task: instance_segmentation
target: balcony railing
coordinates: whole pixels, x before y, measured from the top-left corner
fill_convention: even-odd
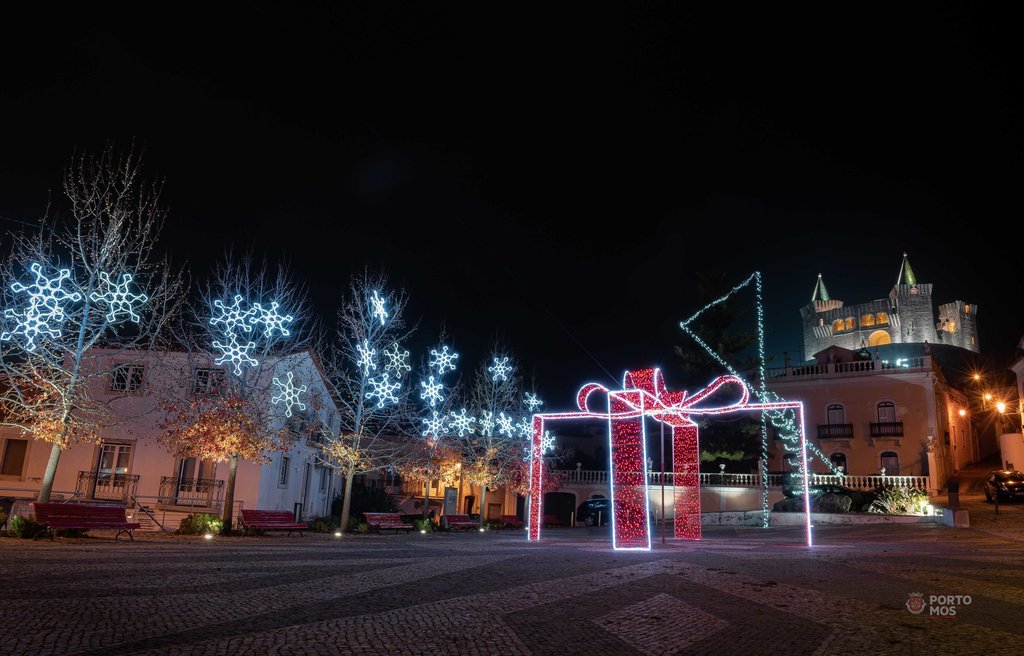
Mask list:
[[[874,422],[870,423],[870,435],[872,438],[883,437],[902,437],[904,434],[903,421],[897,421],[895,422]]]
[[[812,474],[810,484],[837,484],[853,489],[869,490],[884,486],[889,487],[928,489],[929,476],[836,475],[828,474]],[[761,487],[762,483],[761,475],[754,473],[725,473],[701,472],[699,476],[700,486]],[[563,486],[588,485],[609,485],[609,472],[598,470],[558,470]],[[783,483],[783,476],[779,474],[768,474],[768,487],[781,487]],[[649,485],[660,485],[662,478],[661,471],[650,471],[647,477]],[[665,485],[672,486],[676,478],[673,472],[665,472]],[[790,483],[795,486],[800,486],[800,476],[795,474]]]
[[[174,506],[185,506],[197,508],[220,509],[223,503],[224,481],[220,479],[186,479],[170,476],[161,476],[160,485],[157,503],[161,505]]]
[[[138,474],[99,473],[92,471],[79,471],[76,484],[76,495],[83,499],[90,499],[108,501],[115,501],[129,505],[129,499],[135,496],[139,478]]]
[[[853,437],[853,424],[819,424],[817,427],[817,435],[818,439],[849,439]]]

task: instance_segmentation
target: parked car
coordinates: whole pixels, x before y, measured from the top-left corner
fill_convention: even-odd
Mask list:
[[[583,502],[577,507],[576,514],[576,520],[581,522],[588,526],[593,526],[597,525],[600,517],[600,525],[604,526],[611,523],[611,500],[603,497],[589,499]]]
[[[993,470],[985,477],[984,490],[986,500],[990,502],[994,499],[1005,500],[1024,498],[1024,473],[1017,470]]]

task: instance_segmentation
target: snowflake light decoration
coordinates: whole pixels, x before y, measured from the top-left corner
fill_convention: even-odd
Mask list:
[[[432,409],[438,402],[445,400],[441,394],[442,386],[441,382],[435,382],[434,376],[430,375],[427,381],[421,381],[421,385],[422,389],[420,397],[428,402]]]
[[[368,380],[373,389],[366,392],[366,399],[378,398],[377,408],[383,408],[388,403],[397,403],[398,399],[394,394],[402,385],[398,382],[391,383],[389,379],[389,374],[385,372],[381,377]]]
[[[48,278],[43,274],[41,265],[35,262],[29,267],[36,277],[36,281],[28,286],[16,281],[10,285],[15,293],[28,293],[28,305],[22,313],[12,308],[5,309],[5,316],[17,320],[14,329],[0,334],[0,340],[7,341],[17,334],[23,335],[26,341],[25,349],[30,352],[35,350],[37,340],[40,336],[54,338],[60,337],[61,333],[59,327],[51,326],[50,322],[59,323],[64,321],[64,309],[63,302],[74,302],[82,299],[81,293],[63,289],[63,280],[70,278],[70,269],[60,269],[55,277]]]
[[[277,310],[280,303],[273,301],[269,308],[263,308],[260,303],[255,303],[250,311],[251,315],[250,322],[252,325],[261,324],[264,326],[264,335],[268,338],[272,336],[274,330],[279,330],[282,336],[290,336],[290,331],[284,327],[284,323],[293,321],[292,315],[282,315]]]
[[[555,436],[549,431],[545,431],[541,447],[542,454],[549,451],[553,451],[555,447]]]
[[[397,343],[393,343],[390,347],[386,348],[382,351],[383,355],[387,358],[387,362],[385,366],[385,371],[394,371],[396,378],[401,378],[403,370],[410,372],[411,368],[408,363],[409,351],[402,349]]]
[[[230,333],[239,328],[247,332],[251,331],[250,319],[254,313],[254,308],[249,308],[243,312],[239,306],[243,298],[241,295],[235,295],[231,305],[226,305],[220,300],[214,300],[213,304],[221,314],[210,318],[210,325],[222,324],[226,333]]]
[[[293,373],[288,371],[286,381],[282,382],[279,378],[274,377],[272,382],[280,388],[280,394],[273,396],[271,400],[274,405],[281,401],[286,404],[285,414],[288,418],[292,416],[292,406],[298,406],[299,410],[305,410],[307,406],[299,400],[299,394],[307,390],[307,386],[296,387],[293,382]]]
[[[357,366],[364,368],[364,375],[368,375],[371,369],[376,370],[377,366],[375,360],[376,350],[370,348],[369,341],[364,339],[363,344],[357,344],[356,347],[358,353]]]
[[[498,433],[506,435],[509,437],[513,437],[516,432],[516,428],[513,424],[513,420],[503,412],[500,412],[496,422],[498,429]]]
[[[425,426],[422,436],[435,439],[443,434],[445,430],[445,416],[440,414],[436,411],[434,411],[431,417],[422,419]]]
[[[529,416],[524,416],[516,425],[516,430],[521,436],[528,439],[532,437],[532,418]]]
[[[454,352],[450,353],[446,344],[439,353],[436,349],[430,350],[431,359],[429,363],[429,368],[437,367],[439,377],[444,374],[446,370],[450,370],[454,371],[457,367],[453,362],[459,358],[459,354]]]
[[[219,358],[215,360],[215,364],[223,364],[229,361],[234,367],[234,371],[236,375],[240,376],[242,371],[242,364],[244,363],[254,367],[258,365],[258,361],[250,356],[250,352],[255,346],[255,342],[249,341],[243,345],[238,340],[237,336],[233,333],[228,333],[228,344],[223,344],[218,341],[213,341],[212,345],[222,351],[223,355]]]
[[[379,296],[378,291],[374,290],[370,300],[372,307],[372,316],[379,317],[382,326],[389,315],[385,308],[385,300]]]
[[[488,371],[492,373],[492,378],[493,382],[498,382],[498,380],[508,380],[508,374],[512,371],[512,367],[508,363],[509,357],[505,357],[500,359],[495,356],[493,366],[488,367]]]
[[[537,409],[543,405],[543,401],[537,397],[534,393],[530,392],[525,394],[524,402],[525,404],[531,412],[535,412]]]
[[[119,315],[125,314],[134,322],[138,323],[141,319],[132,305],[136,303],[142,304],[149,300],[145,293],[132,294],[128,288],[133,279],[132,275],[124,273],[120,284],[114,284],[106,272],[100,272],[99,277],[106,287],[106,291],[102,294],[94,292],[90,295],[91,299],[108,305],[107,321],[112,322],[117,321]]]
[[[464,408],[458,413],[451,411],[451,427],[461,439],[467,433],[473,434],[474,430],[472,425],[476,421],[475,417],[467,416],[467,410]]]
[[[482,416],[479,421],[482,435],[490,435],[494,425],[493,415],[492,411],[484,410],[482,412]]]

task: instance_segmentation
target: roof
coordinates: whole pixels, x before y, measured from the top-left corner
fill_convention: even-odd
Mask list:
[[[831,299],[824,285],[821,272],[819,273],[812,296],[811,301],[827,301]]]
[[[912,286],[917,284],[917,279],[910,265],[906,252],[904,252],[896,285],[903,284]]]

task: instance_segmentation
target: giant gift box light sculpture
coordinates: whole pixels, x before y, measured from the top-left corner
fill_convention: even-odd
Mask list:
[[[742,411],[763,411],[791,409],[796,413],[801,439],[802,471],[807,471],[806,439],[801,402],[749,403],[749,389],[739,377],[730,375],[717,378],[708,387],[693,395],[667,391],[659,368],[625,372],[622,390],[611,391],[596,382],[584,385],[577,394],[578,412],[533,414],[530,483],[531,490],[542,491],[545,422],[558,420],[603,419],[609,422],[610,481],[611,485],[613,548],[618,549],[649,550],[651,546],[645,429],[645,417],[668,424],[673,445],[674,497],[674,536],[695,541],[701,539],[701,514],[699,480],[698,425],[690,418],[696,415],[716,415]],[[543,495],[535,492],[530,499],[528,540],[539,541],[543,514]],[[740,393],[739,401],[717,407],[701,406],[704,401],[725,385],[738,386]],[[587,403],[596,391],[607,396],[606,411],[591,409]],[[809,506],[804,503],[808,546],[812,545]],[[807,480],[804,476],[804,498],[808,499]]]

